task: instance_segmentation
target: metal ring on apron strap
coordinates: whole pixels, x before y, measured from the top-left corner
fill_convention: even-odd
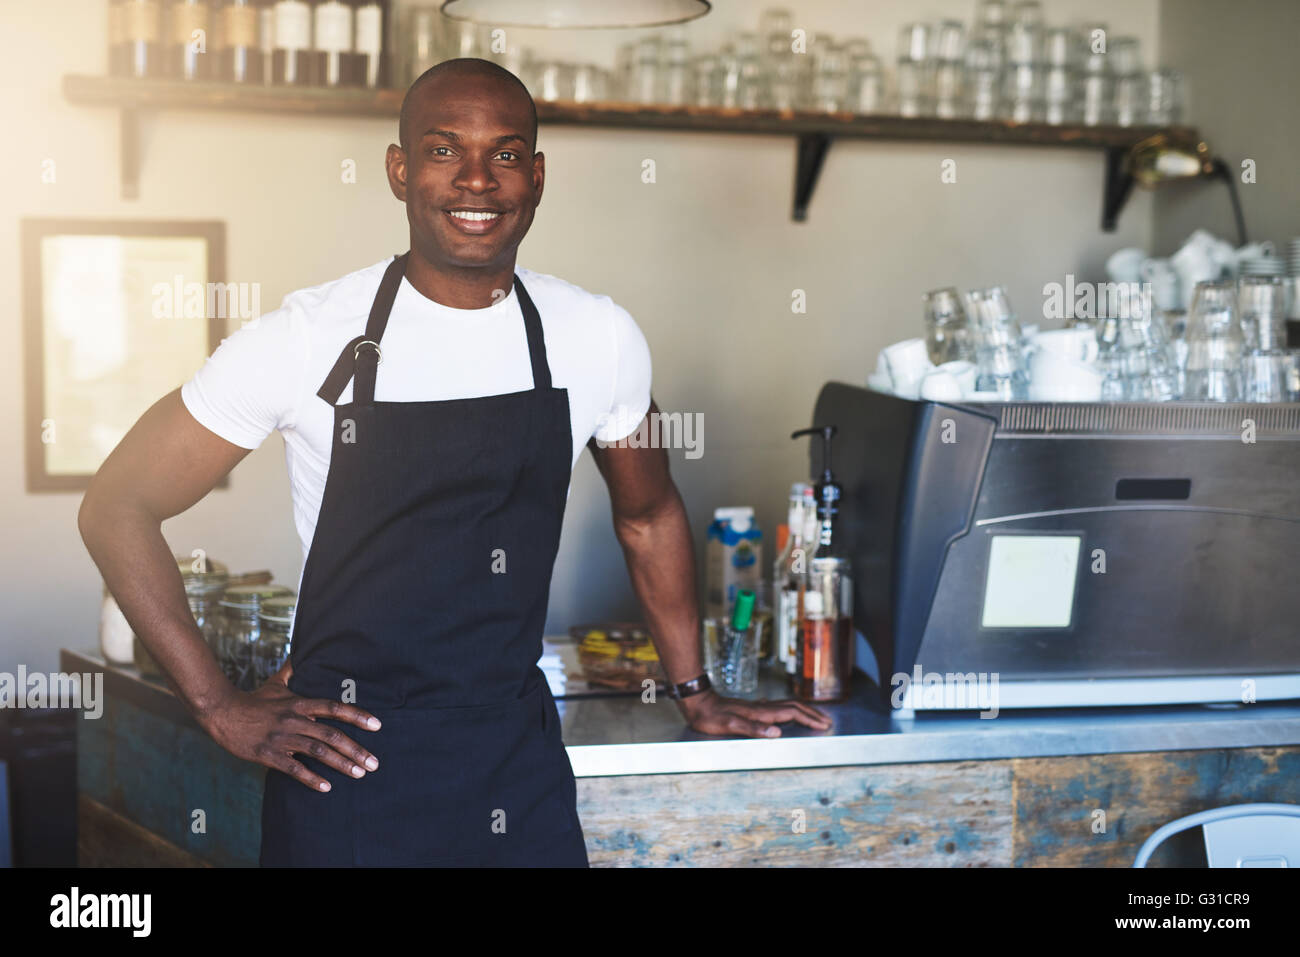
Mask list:
[[[377,363],[382,361],[382,352],[378,343],[372,340],[367,339],[357,344],[354,350],[354,360],[359,359],[359,350],[362,345],[368,344],[373,346],[377,355]]]

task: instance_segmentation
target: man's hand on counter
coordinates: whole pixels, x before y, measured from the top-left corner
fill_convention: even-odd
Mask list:
[[[711,690],[700,694],[681,699],[678,703],[692,729],[705,733],[721,735],[741,735],[749,737],[777,737],[782,734],[778,724],[793,721],[815,730],[826,730],[831,727],[832,721],[824,712],[803,702],[788,700],[774,702],[760,701],[749,701],[724,697]]]
[[[305,698],[291,692],[286,683],[293,672],[288,661],[281,670],[253,693],[235,692],[201,718],[201,724],[219,745],[237,757],[284,772],[313,790],[329,791],[330,784],[294,758],[294,754],[307,754],[346,775],[357,779],[378,768],[378,760],[364,748],[332,726],[318,722],[316,718],[327,718],[352,724],[364,730],[373,731],[380,727],[379,720],[360,708],[334,700]]]

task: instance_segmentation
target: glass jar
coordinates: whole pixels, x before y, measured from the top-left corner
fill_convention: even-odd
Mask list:
[[[796,696],[807,701],[840,701],[848,694],[854,665],[853,588],[850,566],[845,559],[833,557],[816,557],[811,560],[799,611],[801,633],[798,645],[794,687]]]
[[[215,650],[218,623],[220,616],[219,602],[228,585],[228,575],[224,573],[208,573],[186,581],[187,602],[206,643]]]
[[[229,580],[228,568],[225,564],[205,557],[183,556],[175,556],[184,585],[188,604],[203,637],[210,647],[214,647],[217,616],[217,603]],[[162,670],[137,636],[133,640],[133,657],[136,668],[145,676],[163,678]]]
[[[260,632],[252,648],[252,690],[255,690],[276,674],[289,658],[290,650],[290,633],[297,600],[293,593],[266,598],[262,601],[258,614]]]
[[[253,691],[252,659],[254,647],[260,635],[259,610],[263,600],[292,593],[287,587],[270,584],[238,585],[226,589],[221,598],[214,652],[227,678],[241,691]]]

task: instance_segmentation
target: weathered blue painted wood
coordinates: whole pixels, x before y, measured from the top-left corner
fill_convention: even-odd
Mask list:
[[[579,810],[593,866],[1008,866],[1012,851],[1012,773],[1010,761],[978,761],[579,779]]]
[[[260,813],[264,768],[239,760],[223,750],[200,729],[154,713],[120,697],[107,694],[102,718],[78,720],[78,791],[190,853],[217,866],[256,866],[260,842]],[[199,832],[197,811],[201,811],[203,831]]]
[[[1015,760],[1016,789],[1014,863],[1018,866],[1130,866],[1140,844],[1161,825],[1190,813],[1233,804],[1255,802],[1300,803],[1300,747],[1184,751]],[[1203,864],[1204,860],[1188,860],[1179,850],[1196,851],[1197,832],[1189,843],[1161,849],[1151,866]]]

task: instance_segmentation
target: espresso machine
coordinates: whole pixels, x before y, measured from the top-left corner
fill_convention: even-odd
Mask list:
[[[855,574],[854,623],[874,656],[879,694],[895,708],[949,708],[950,700],[922,694],[929,676],[996,676],[999,708],[1234,702],[1300,697],[1300,404],[971,403],[913,400],[831,381],[820,390],[812,422],[837,427],[835,471],[843,489],[840,525]]]

